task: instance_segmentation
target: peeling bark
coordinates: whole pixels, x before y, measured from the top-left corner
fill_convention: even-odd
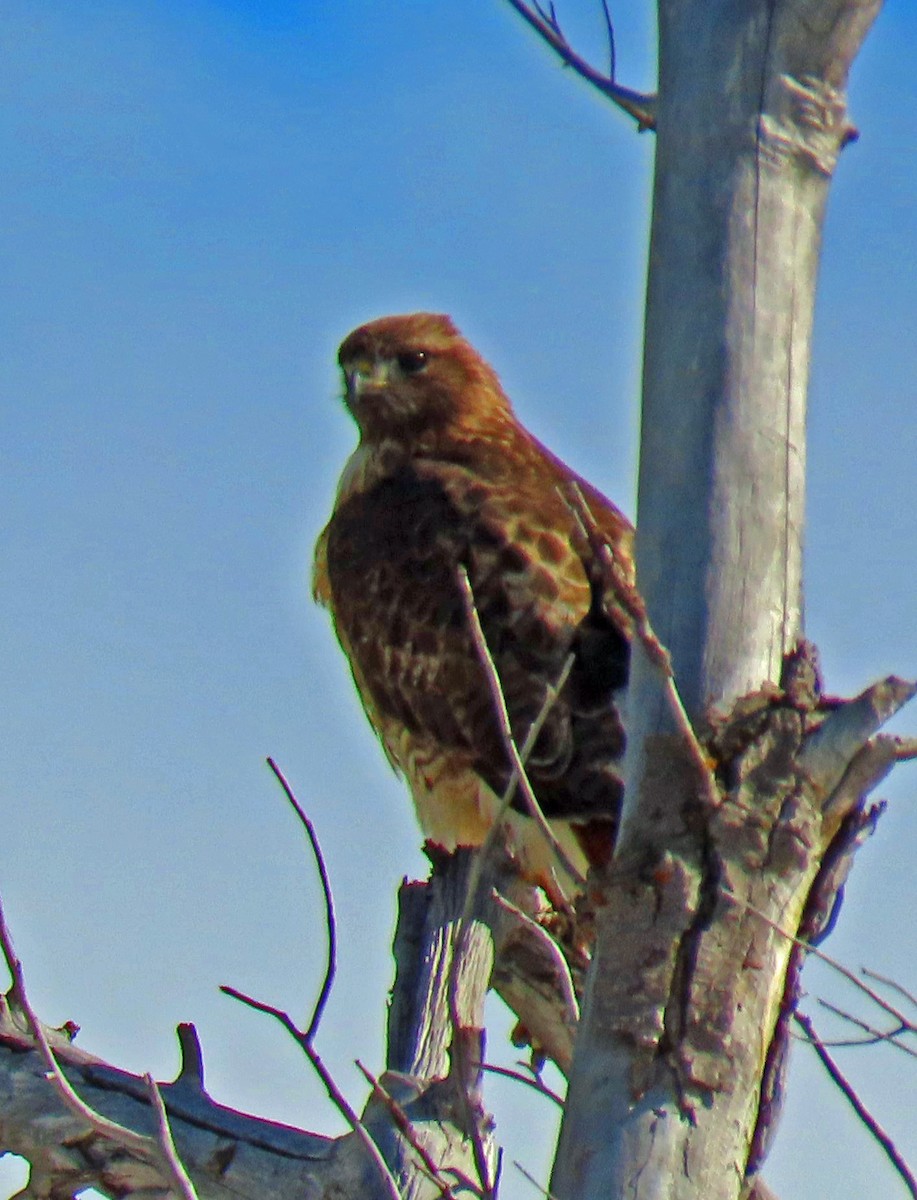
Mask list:
[[[797,687],[800,674],[816,677],[814,652],[805,645],[788,658],[786,684],[742,699],[729,719],[710,726],[704,745],[720,793],[715,803],[704,802],[695,760],[673,734],[657,734],[649,748],[639,803],[648,823],[617,855],[604,882],[604,905],[599,909],[597,949],[573,1064],[570,1092],[551,1192],[561,1198],[617,1195],[734,1200],[752,1190],[772,1139],[782,1101],[788,1034],[807,944],[821,937],[833,916],[854,852],[874,826],[878,809],[867,805],[868,794],[894,761],[898,740],[874,732],[917,692],[915,684],[886,679],[850,702],[824,704],[816,688],[806,693]],[[576,1089],[587,1088],[588,1104]]]

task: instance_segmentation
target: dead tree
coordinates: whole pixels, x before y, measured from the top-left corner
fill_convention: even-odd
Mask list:
[[[812,671],[795,653],[802,634],[801,566],[805,470],[805,405],[818,254],[827,192],[839,153],[852,136],[844,92],[850,65],[881,5],[875,0],[788,0],[779,4],[661,0],[659,7],[659,96],[653,110],[657,149],[647,302],[636,574],[653,629],[669,652],[683,709],[700,736],[727,713],[758,708],[741,746],[708,741],[701,755],[688,753],[664,672],[648,653],[635,656],[629,700],[629,764],[623,828],[608,879],[551,1192],[561,1200],[612,1196],[733,1199],[752,1183],[767,1137],[786,1039],[781,1016],[792,1005],[797,942],[814,934],[831,895],[830,864],[846,857],[866,823],[865,796],[902,748],[868,739],[914,690],[893,680],[825,718]],[[534,14],[559,33],[553,11]]]
[[[914,747],[877,731],[916,689],[897,679],[884,680],[848,704],[824,700],[812,649],[802,642],[801,549],[805,456],[805,400],[820,227],[832,170],[851,135],[843,92],[851,63],[878,9],[877,0],[660,0],[660,97],[640,96],[584,64],[563,36],[555,11],[509,0],[555,51],[658,138],[648,295],[637,553],[641,601],[607,579],[607,601],[626,611],[635,631],[626,810],[615,859],[590,890],[598,905],[596,951],[580,995],[566,958],[527,913],[530,897],[494,898],[509,887],[499,862],[460,854],[438,865],[430,884],[405,886],[396,941],[398,971],[390,1013],[387,1071],[368,1075],[370,1099],[359,1117],[322,1075],[353,1131],[334,1140],[248,1118],[213,1103],[204,1090],[200,1047],[186,1029],[180,1078],[158,1090],[77,1050],[67,1031],[40,1030],[7,938],[15,985],[0,1011],[0,1147],[30,1158],[33,1178],[23,1197],[68,1197],[91,1183],[109,1196],[415,1198],[497,1194],[497,1159],[480,1088],[484,993],[492,980],[571,1081],[550,1192],[560,1200],[628,1195],[636,1200],[735,1200],[754,1191],[779,1107],[789,1021],[806,948],[823,932],[854,851],[875,820],[866,798],[880,778]],[[313,1035],[267,1004],[239,997],[283,1021],[321,1074]],[[92,1113],[46,1079],[55,1061]],[[172,1143],[190,1178],[187,1190],[169,1154]]]

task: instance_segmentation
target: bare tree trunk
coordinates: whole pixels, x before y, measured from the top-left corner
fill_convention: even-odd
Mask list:
[[[878,11],[879,0],[661,1],[658,140],[648,292],[637,546],[638,581],[656,634],[672,653],[676,682],[689,716],[696,721],[714,705],[726,711],[744,694],[779,682],[785,657],[802,633],[801,560],[804,491],[804,414],[818,249],[828,186],[838,153],[850,136],[843,90],[852,60]],[[743,905],[750,905],[795,934],[814,889],[820,862],[838,831],[825,816],[835,778],[808,789],[800,764],[818,709],[784,698],[756,730],[757,750],[714,763],[737,808],[718,807],[676,735],[662,673],[636,653],[629,702],[628,788],[622,832],[606,891],[551,1191],[560,1200],[612,1197],[733,1200],[744,1190],[759,1113],[759,1088],[783,998],[792,945]],[[717,1071],[700,1061],[714,1050],[724,1057]],[[755,789],[735,782],[758,771]],[[774,847],[794,846],[790,863]]]
[[[851,62],[880,6],[879,0],[758,2],[665,0],[660,5],[660,77],[656,170],[647,303],[637,547],[640,583],[656,632],[673,655],[682,699],[691,715],[711,704],[727,704],[767,680],[778,681],[782,658],[801,634],[801,573],[805,456],[805,409],[816,276],[824,210],[836,157],[850,135],[843,90]]]

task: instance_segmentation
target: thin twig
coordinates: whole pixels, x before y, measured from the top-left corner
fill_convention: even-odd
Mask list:
[[[468,920],[477,898],[481,879],[485,867],[491,860],[496,844],[501,837],[502,823],[508,811],[519,785],[520,776],[514,765],[509,782],[506,787],[488,833],[480,847],[471,868],[461,920],[462,924]],[[523,768],[530,756],[544,723],[557,700],[571,672],[575,659],[572,653],[567,658],[554,685],[549,685],[542,706],[531,725],[519,753]]]
[[[609,64],[608,79],[614,83],[616,75],[616,52],[614,26],[611,17],[608,0],[601,0],[605,22],[608,42]]]
[[[467,619],[478,656],[485,673],[498,719],[502,739],[530,815],[567,875],[580,885],[586,881],[561,846],[545,818],[528,777],[522,757],[514,737],[505,698],[497,669],[489,649],[477,609],[473,591],[466,568],[460,564],[457,575]]]
[[[447,988],[448,1002],[453,1035],[452,1050],[455,1060],[457,1089],[466,1124],[471,1132],[473,1154],[480,1181],[487,1197],[494,1195],[494,1184],[490,1179],[489,1166],[478,1123],[465,1087],[472,1064],[467,1056],[458,1008],[458,966],[464,956],[471,915],[478,898],[482,876],[501,835],[502,823],[518,788],[522,788],[528,802],[529,810],[564,869],[576,883],[585,881],[566,856],[544,818],[527,776],[525,765],[544,723],[568,678],[574,662],[573,654],[568,655],[557,682],[548,688],[541,708],[530,726],[520,752],[514,739],[499,677],[484,635],[467,572],[463,566],[458,567],[458,580],[473,639],[490,687],[506,748],[512,764],[512,772],[491,826],[471,865],[462,911],[454,928]]]
[[[157,1120],[159,1148],[175,1189],[184,1200],[198,1200],[197,1192],[180,1159],[173,1138],[167,1114],[159,1088],[151,1075],[147,1073],[144,1077],[148,1092]]]
[[[811,943],[792,934],[777,923],[766,914],[733,892],[725,883],[721,883],[721,891],[722,895],[760,919],[787,940],[823,961],[871,999],[875,1004],[904,1025],[910,1025],[908,1019],[877,992],[862,981],[855,972]]]
[[[376,1167],[389,1200],[401,1200],[397,1184],[380,1150],[358,1115],[338,1087],[316,1050],[307,1037],[307,1032],[299,1029],[287,1012],[252,997],[228,985],[223,985],[219,990],[248,1007],[273,1017],[286,1029],[301,1048],[321,1080],[329,1097],[350,1126]]]
[[[897,992],[911,1004],[917,1007],[917,997],[898,982],[887,976],[862,966],[861,971],[863,975],[892,989]],[[912,1031],[915,1027],[913,1023],[908,1022]]]
[[[434,1184],[439,1188],[441,1196],[450,1200],[458,1200],[452,1186],[442,1173],[441,1169],[420,1141],[415,1127],[403,1108],[387,1090],[376,1076],[358,1059],[354,1061],[359,1070],[381,1100],[399,1131],[405,1138],[416,1154],[425,1172]],[[479,1190],[471,1183],[472,1189],[479,1194]]]
[[[811,1019],[802,1013],[796,1012],[793,1017],[797,1023],[805,1032],[811,1044],[831,1078],[838,1086],[861,1120],[882,1148],[894,1168],[898,1173],[912,1197],[917,1200],[917,1179],[900,1153],[890,1137],[871,1114],[819,1039]]]
[[[553,4],[545,11],[536,2],[530,7],[521,0],[508,0],[511,6],[554,51],[562,61],[630,116],[636,120],[639,131],[656,128],[656,97],[631,90],[616,83],[612,75],[608,76],[602,75],[574,50],[561,30]]]
[[[267,763],[276,777],[307,834],[320,877],[325,905],[327,944],[327,960],[324,978],[305,1036],[308,1041],[312,1042],[316,1034],[333,985],[336,971],[337,937],[334,904],[330,881],[324,858],[313,824],[297,800],[289,783],[273,758],[268,756]]]
[[[910,1056],[917,1058],[917,1051],[898,1040],[901,1035],[915,1032],[914,1028],[900,1025],[895,1029],[884,1031],[873,1026],[864,1020],[819,997],[816,1002],[828,1012],[864,1031],[869,1037],[854,1039],[824,1039],[822,1044],[831,1048],[840,1048],[875,1045],[881,1043],[888,1043]]]
[[[480,1070],[516,1081],[521,1083],[554,1102],[558,1107],[563,1108],[565,1101],[560,1095],[551,1089],[538,1077],[530,1077],[520,1071],[484,1062],[472,1064]]]
[[[522,1165],[518,1160],[513,1160],[513,1164],[528,1182],[532,1184],[543,1197],[547,1200],[556,1200],[552,1193],[544,1188]]]
[[[581,526],[583,533],[604,569],[604,583],[612,589],[615,603],[630,623],[636,636],[631,643],[640,647],[651,667],[661,679],[665,698],[677,730],[683,740],[704,789],[704,797],[711,808],[718,808],[722,801],[709,757],[701,745],[676,687],[669,654],[653,630],[642,598],[631,581],[624,578],[612,550],[597,524],[579,485],[573,481],[560,492]]]
[[[158,1159],[158,1146],[154,1140],[106,1118],[94,1110],[80,1098],[64,1075],[49,1044],[43,1028],[32,1007],[27,995],[22,964],[15,952],[10,931],[0,902],[0,945],[12,978],[11,1000],[25,1015],[29,1029],[47,1069],[48,1079],[67,1108],[90,1126],[95,1133],[110,1139],[147,1162]]]

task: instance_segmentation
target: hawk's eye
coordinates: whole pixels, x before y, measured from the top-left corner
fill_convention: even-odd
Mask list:
[[[409,376],[418,374],[424,370],[427,365],[428,360],[428,356],[426,352],[421,350],[403,352],[397,356],[397,363],[400,369],[404,374]]]

